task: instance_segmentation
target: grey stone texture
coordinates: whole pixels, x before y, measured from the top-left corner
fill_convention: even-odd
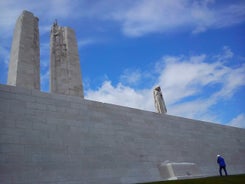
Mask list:
[[[124,184],[153,181],[164,180],[159,169],[159,165],[167,160],[178,163],[184,162],[195,163],[201,174],[207,176],[218,175],[218,166],[216,162],[216,154],[223,155],[227,163],[228,174],[238,174],[245,173],[245,129],[226,126],[168,115],[145,111],[87,100],[77,96],[69,96],[51,93],[44,93],[37,90],[30,90],[12,86],[0,85],[0,183],[9,184],[97,184]]]
[[[17,21],[15,26],[14,33],[11,50],[9,66],[8,77],[7,84],[10,85],[28,88],[29,89],[40,89],[40,56],[39,35],[38,22],[38,18],[34,16],[31,12],[23,11]]]
[[[167,180],[185,179],[192,178],[203,177],[206,175],[201,175],[199,169],[195,163],[183,162],[178,163],[165,161],[166,162],[161,163],[159,167],[159,170],[162,177]]]
[[[78,96],[83,97],[83,91],[82,80],[81,76],[80,63],[77,43],[74,31],[70,28],[66,27],[61,27],[55,22],[52,27],[51,31],[50,44],[51,49],[50,52],[50,89],[52,93],[55,93],[67,95]]]

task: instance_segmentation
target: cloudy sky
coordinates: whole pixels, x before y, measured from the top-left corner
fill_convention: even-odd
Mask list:
[[[59,25],[71,27],[75,30],[78,42],[85,98],[88,99],[151,111],[155,111],[153,101],[152,90],[157,84],[161,86],[168,111],[168,114],[208,121],[216,123],[245,128],[245,0],[239,0],[126,0],[44,0],[40,1],[26,0],[0,0],[0,84],[6,84],[10,49],[15,21],[24,9],[33,12],[39,19],[41,59],[41,85],[42,91],[49,92],[49,34],[52,23],[57,19]]]

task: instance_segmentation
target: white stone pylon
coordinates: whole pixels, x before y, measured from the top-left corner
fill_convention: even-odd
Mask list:
[[[36,89],[40,90],[40,50],[39,37],[38,18],[34,16],[31,12],[23,11],[19,17],[17,21],[15,26],[12,44],[10,58],[7,84],[10,85],[22,87],[30,89]]]
[[[55,93],[67,95],[84,97],[80,66],[80,62],[77,43],[74,31],[67,27],[62,27],[58,25],[56,20],[51,29],[50,44],[51,49],[50,50],[50,92]]]

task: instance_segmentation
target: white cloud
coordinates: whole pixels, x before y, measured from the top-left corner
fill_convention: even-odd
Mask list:
[[[188,58],[182,57],[172,57],[168,56],[163,58],[160,64],[158,63],[157,65],[161,70],[158,81],[164,90],[166,96],[167,96],[169,104],[173,104],[184,98],[189,96],[196,95],[202,92],[200,88],[210,84],[221,82],[223,74],[226,73],[224,66],[220,62],[208,63],[207,64],[206,59],[207,59],[205,55],[200,55],[198,56],[192,56]]]
[[[19,8],[15,5],[14,1],[10,1],[12,0],[8,1],[0,1],[0,12],[1,10],[0,19],[0,28],[1,26],[0,34],[1,32],[0,38],[10,37],[12,35],[13,31],[13,25],[14,25],[16,20],[20,13],[20,12]]]
[[[50,74],[49,70],[44,71],[46,72],[41,72],[41,82],[40,80],[41,86],[41,91],[48,91],[49,89],[49,82]]]
[[[224,75],[223,74],[221,79],[223,85],[221,90],[215,94],[215,96],[219,96],[223,98],[228,98],[232,96],[240,87],[245,85],[245,63],[238,68],[234,68],[234,69],[226,67],[226,69],[225,67],[226,72]]]
[[[50,47],[50,46],[49,42],[44,43],[46,42],[41,42],[40,45],[40,53],[41,57],[49,57]]]
[[[89,45],[94,44],[96,41],[94,39],[88,38],[86,39],[82,39],[78,40],[78,46],[79,48]]]
[[[245,11],[244,10],[245,6],[244,1],[237,1],[239,2],[235,4],[235,3],[228,4],[227,6],[220,9],[217,10],[219,11],[215,11],[215,15],[213,27],[214,26],[218,28],[226,27],[232,25],[238,24],[242,22],[244,22]]]
[[[234,54],[228,46],[224,46],[222,49],[222,53],[215,56],[215,57],[218,61],[225,62],[230,59],[234,56]]]
[[[0,45],[0,59],[1,57],[0,62],[4,61],[3,62],[6,67],[8,66],[8,65],[10,53],[9,55],[10,50],[9,52],[9,50],[5,48]]]
[[[183,1],[165,1],[157,0],[155,1],[142,1],[137,4],[131,8],[122,13],[115,16],[118,20],[122,22],[123,30],[125,34],[132,36],[140,36],[147,33],[156,32],[163,32],[167,31],[172,30],[177,27],[183,26],[184,24],[188,23],[188,20],[184,13],[186,13],[183,5]],[[182,14],[185,16],[178,16]]]
[[[238,68],[229,67],[224,64],[227,62],[220,62],[219,60],[211,61],[208,59],[212,58],[205,55],[194,56],[186,57],[182,56],[178,57],[174,56],[164,56],[161,61],[156,63],[156,70],[154,75],[159,75],[155,79],[155,83],[151,87],[138,90],[123,84],[120,82],[114,86],[107,79],[98,90],[88,90],[86,94],[86,98],[93,100],[99,101],[147,110],[151,111],[155,111],[153,102],[152,89],[157,85],[161,86],[163,94],[169,114],[208,121],[217,122],[221,121],[220,117],[212,112],[211,108],[222,100],[223,101],[229,100],[241,87],[245,85],[245,64]],[[124,71],[124,78],[129,79],[133,76],[132,73],[128,72],[128,77]]]
[[[231,122],[226,125],[242,128],[245,128],[245,114],[239,114],[238,116],[231,120]]]
[[[222,58],[226,59],[229,59],[233,57],[234,54],[233,53],[229,47],[225,46],[223,47],[224,55],[223,53],[224,57]]]
[[[92,100],[104,102],[114,104],[116,104],[129,107],[142,109],[147,110],[152,110],[153,108],[153,103],[150,99],[152,98],[150,91],[151,90],[145,90],[137,91],[132,88],[125,86],[120,83],[118,83],[115,87],[113,86],[112,85],[110,81],[105,81],[102,85],[98,90],[88,90],[86,94],[86,98]]]
[[[142,72],[139,70],[125,69],[127,70],[124,70],[122,75],[120,77],[120,81],[125,84],[134,85],[138,83],[142,78]]]
[[[55,17],[62,17],[60,18],[72,16],[73,10],[75,9],[74,5],[76,1],[72,2],[68,0],[52,0],[47,2],[49,3],[47,5],[51,8],[47,9],[50,11],[48,12],[50,16]]]
[[[203,100],[200,96],[200,98],[194,99],[195,100],[186,101],[182,103],[171,105],[167,108],[169,108],[169,113],[171,114],[189,118],[198,119],[205,121],[216,122],[220,121],[219,120],[219,118],[208,109],[217,101],[215,99],[211,98],[203,98]]]
[[[0,28],[1,38],[8,38],[12,36],[14,26],[17,19],[23,10],[27,10],[33,12],[34,15],[40,18],[39,20],[40,26],[40,34],[44,33],[41,31],[43,31],[47,32],[48,28],[47,23],[53,22],[56,18],[66,19],[67,18],[71,19],[76,16],[76,11],[75,10],[79,7],[78,4],[79,1],[75,0],[71,2],[72,1],[66,0],[49,0],[35,1],[27,0],[19,1],[13,0],[10,0],[6,1],[0,1],[0,12],[1,10],[0,19]]]
[[[141,36],[145,34],[152,33],[161,33],[184,30],[190,30],[194,33],[199,33],[207,30],[208,29],[213,29],[225,27],[240,23],[245,20],[245,13],[244,11],[245,7],[245,3],[230,3],[223,6],[219,6],[213,1],[200,1],[182,0],[184,1],[174,0],[169,1],[165,0],[158,0],[152,1],[146,0],[142,0],[128,8],[123,11],[119,11],[115,13],[113,18],[121,22],[123,31],[126,35],[133,36]]]
[[[197,33],[205,31],[208,29],[214,29],[231,26],[245,21],[245,3],[241,1],[222,2],[206,0],[204,1],[182,0],[134,0],[136,1],[126,0],[122,1],[116,0],[95,0],[92,2],[88,0],[73,0],[72,2],[69,0],[47,0],[37,1],[25,0],[21,1],[11,0],[0,2],[0,20],[1,34],[10,37],[12,34],[13,27],[17,18],[24,9],[31,11],[40,18],[40,34],[46,33],[49,29],[49,25],[56,19],[65,21],[66,20],[74,20],[80,25],[84,18],[92,18],[93,21],[100,20],[112,20],[118,22],[125,35],[132,36],[141,36],[150,33],[160,33],[186,31]]]
[[[206,55],[201,55],[197,56],[192,56],[188,58],[182,57],[172,57],[168,56],[163,58],[161,63],[156,65],[162,70],[159,74],[158,83],[162,87],[164,94],[166,103],[169,108],[169,113],[177,115],[211,121],[209,114],[213,114],[209,111],[210,108],[221,100],[227,100],[233,96],[241,87],[245,85],[245,64],[244,64],[238,68],[229,67],[224,64],[227,62],[214,61],[210,61]],[[216,121],[220,121],[215,115],[210,115]],[[226,53],[222,56],[226,58]]]
[[[51,28],[51,24],[47,23],[48,24],[43,24],[39,25],[39,32],[40,36],[41,36],[50,32]]]

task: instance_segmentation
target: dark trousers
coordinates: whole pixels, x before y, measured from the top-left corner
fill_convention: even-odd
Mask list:
[[[222,175],[222,168],[224,170],[226,177],[227,175],[226,166],[220,166],[219,171],[221,177]]]

